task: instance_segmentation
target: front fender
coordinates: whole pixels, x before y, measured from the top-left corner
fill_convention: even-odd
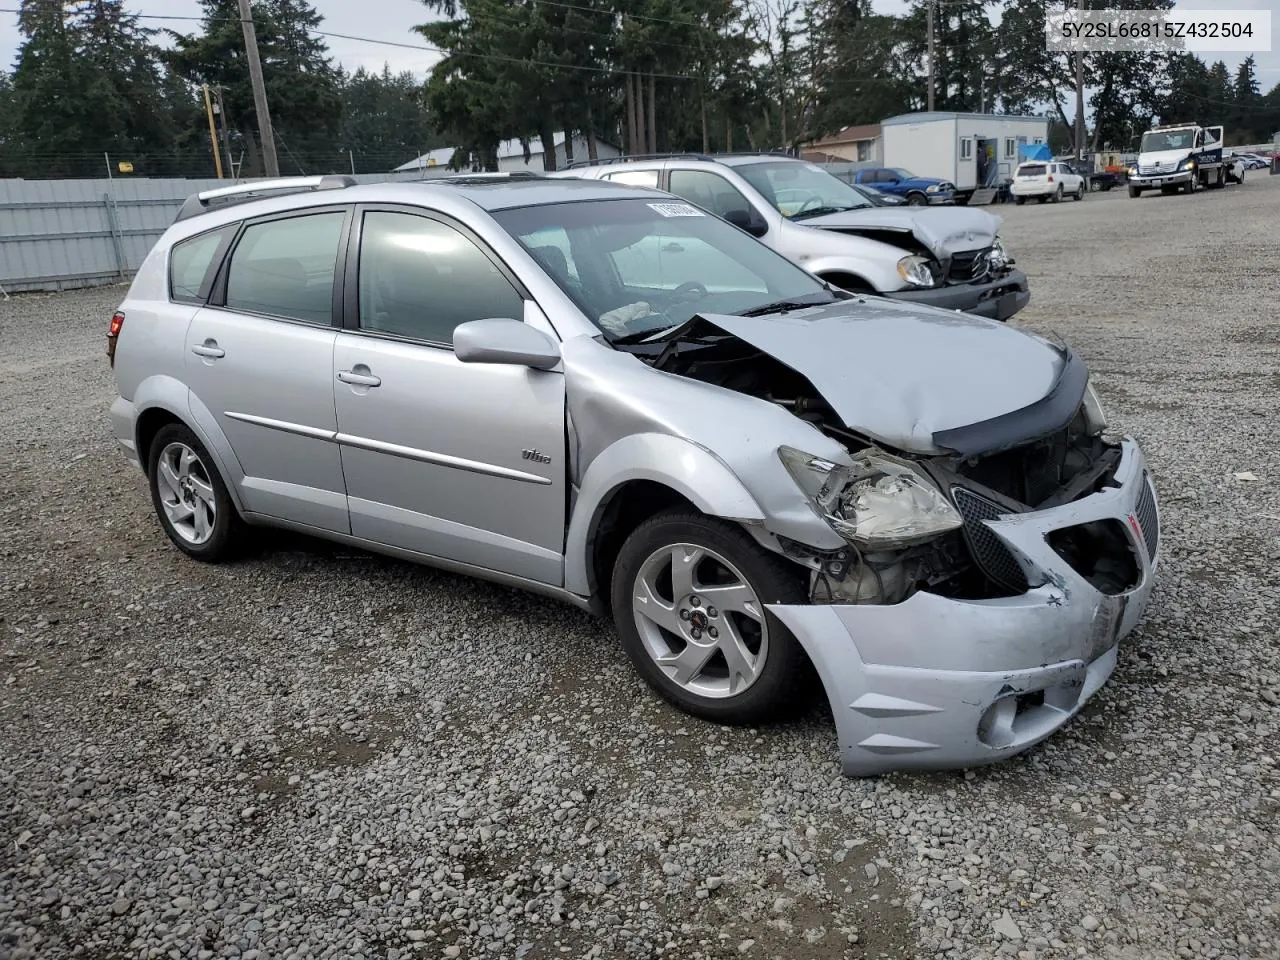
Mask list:
[[[763,522],[764,514],[757,502],[735,474],[712,452],[686,439],[654,433],[631,434],[615,442],[596,457],[585,472],[575,502],[566,537],[565,564],[565,588],[576,594],[587,597],[591,592],[590,577],[591,551],[600,518],[612,494],[629,481],[644,480],[659,483],[677,492],[707,515],[740,521]]]
[[[175,378],[163,374],[144,379],[135,390],[133,402],[136,410],[135,429],[135,444],[141,458],[142,452],[137,440],[136,430],[148,410],[161,409],[171,414],[192,430],[212,457],[237,510],[243,512],[239,491],[245,476],[230,444],[211,411],[191,393],[187,386]]]
[[[897,272],[896,263],[907,252],[876,243],[880,249],[870,256],[844,253],[828,254],[797,258],[797,262],[811,273],[820,277],[832,274],[851,274],[861,278],[871,285],[877,293],[895,292],[904,286],[904,282]],[[841,240],[856,240],[860,238],[842,236]]]

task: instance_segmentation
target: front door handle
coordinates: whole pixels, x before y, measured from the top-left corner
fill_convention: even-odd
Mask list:
[[[225,351],[219,347],[216,340],[208,338],[201,344],[193,345],[191,349],[193,354],[208,359],[215,359],[225,357]]]
[[[369,387],[379,387],[382,379],[367,372],[368,368],[358,364],[356,369],[338,371],[337,380],[351,385]]]

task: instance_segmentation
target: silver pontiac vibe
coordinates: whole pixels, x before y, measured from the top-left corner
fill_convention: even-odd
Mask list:
[[[983,764],[1024,750],[1067,722],[1114,670],[1118,643],[1142,617],[1157,562],[1159,510],[1137,443],[1110,438],[1085,366],[1072,351],[989,319],[835,289],[702,208],[649,189],[588,180],[464,177],[426,183],[357,186],[346,178],[309,178],[237,186],[192,197],[141,267],[107,337],[119,389],[110,417],[121,449],[145,471],[161,528],[186,555],[211,562],[234,556],[248,523],[285,527],[559,597],[612,618],[626,652],[653,689],[685,711],[717,722],[754,723],[809,707],[821,688],[834,715],[843,769],[850,775]]]

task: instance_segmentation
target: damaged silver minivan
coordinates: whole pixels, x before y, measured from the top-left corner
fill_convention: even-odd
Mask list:
[[[988,319],[838,290],[696,206],[646,189],[582,180],[463,178],[448,182],[357,186],[346,178],[310,178],[228,188],[194,196],[146,259],[112,322],[107,343],[119,389],[110,417],[121,449],[145,470],[160,525],[187,555],[212,562],[233,555],[248,524],[278,525],[556,596],[613,619],[625,650],[646,682],[682,710],[716,721],[752,724],[808,707],[821,688],[834,714],[843,768],[849,774],[981,764],[1019,752],[1064,724],[1113,672],[1118,641],[1136,625],[1151,591],[1160,531],[1155,493],[1138,444],[1109,436],[1084,363],[1070,350]]]

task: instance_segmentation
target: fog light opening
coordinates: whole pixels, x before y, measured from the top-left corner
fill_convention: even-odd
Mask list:
[[[1104,595],[1119,595],[1136,587],[1140,581],[1141,570],[1132,539],[1121,522],[1115,519],[1106,519],[1051,531],[1046,537],[1048,544],[1083,578]]]

